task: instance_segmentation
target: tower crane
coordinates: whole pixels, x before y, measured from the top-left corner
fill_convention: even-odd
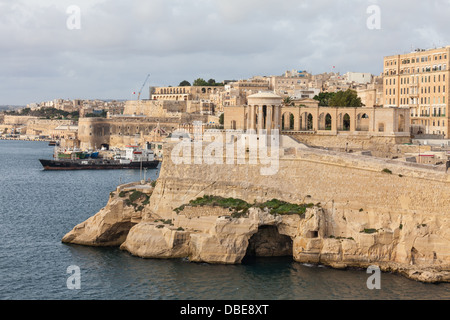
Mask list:
[[[140,96],[142,91],[150,76],[150,74],[148,74],[146,79],[143,84],[138,94],[138,101],[140,101]]]

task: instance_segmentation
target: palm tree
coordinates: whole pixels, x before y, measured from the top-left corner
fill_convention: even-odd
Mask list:
[[[286,96],[283,100],[284,105],[287,106],[293,106],[294,104],[293,100],[289,95],[287,98]]]

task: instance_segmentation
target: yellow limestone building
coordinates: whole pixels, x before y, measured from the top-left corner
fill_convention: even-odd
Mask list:
[[[419,49],[413,52],[406,54],[388,56],[384,57],[383,84],[384,107],[397,107],[410,109],[412,134],[435,134],[448,139],[450,135],[449,124],[449,93],[448,93],[450,73],[450,45],[446,47],[428,50],[423,50]]]
[[[295,134],[344,135],[368,135],[374,137],[386,137],[405,138],[405,142],[410,140],[410,123],[409,110],[402,108],[362,107],[358,108],[342,107],[318,107],[318,101],[314,104],[289,106],[284,105],[282,97],[270,92],[261,92],[247,97],[247,105],[224,107],[224,129],[235,130],[252,130],[259,132],[266,129],[269,134],[272,130],[277,129],[284,133]]]

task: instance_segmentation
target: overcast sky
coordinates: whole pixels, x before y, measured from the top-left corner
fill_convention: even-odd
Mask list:
[[[255,75],[280,75],[288,69],[305,70],[314,74],[335,71],[342,74],[349,71],[381,74],[383,56],[409,52],[417,48],[429,48],[450,45],[450,0],[413,1],[409,0],[357,0],[351,1],[337,0],[129,0],[0,0],[0,104],[22,105],[61,98],[66,99],[133,99],[132,93],[140,90],[148,74],[150,78],[142,94],[142,98],[148,98],[148,86],[177,86],[183,79],[191,82],[199,77],[218,81],[249,78]],[[79,7],[79,13],[68,10],[71,6]],[[372,9],[374,4],[379,7],[379,15]]]

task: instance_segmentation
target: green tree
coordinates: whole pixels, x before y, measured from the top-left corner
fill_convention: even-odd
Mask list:
[[[207,82],[203,79],[201,78],[196,79],[193,83],[193,86],[207,86],[209,85],[208,82]]]
[[[321,92],[312,99],[319,101],[319,106],[325,106],[323,107],[329,106],[329,101],[334,97],[335,93],[331,92]]]
[[[29,108],[26,108],[22,109],[20,113],[23,115],[29,115],[31,113],[31,109]]]
[[[181,82],[180,82],[179,86],[191,86],[190,82],[186,80],[185,80]]]
[[[329,101],[329,106],[336,107],[362,107],[363,105],[360,98],[355,90],[347,89],[349,90],[344,91],[340,91],[335,94]]]
[[[224,113],[222,113],[219,117],[219,123],[220,125],[224,125]]]

